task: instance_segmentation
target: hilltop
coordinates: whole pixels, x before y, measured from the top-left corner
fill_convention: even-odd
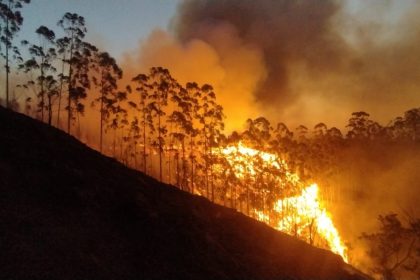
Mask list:
[[[213,204],[204,198],[183,192],[172,186],[161,183],[137,171],[128,168],[111,158],[104,156],[63,132],[25,116],[0,107],[0,279],[334,279],[368,279],[348,265],[338,256],[328,251],[316,248],[292,237],[277,231],[234,210]]]

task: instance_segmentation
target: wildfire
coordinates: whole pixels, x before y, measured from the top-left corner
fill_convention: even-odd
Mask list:
[[[252,205],[251,210],[248,214],[283,232],[293,235],[311,244],[319,247],[326,248],[339,255],[347,262],[347,249],[341,240],[340,236],[331,218],[331,214],[326,210],[319,196],[319,188],[317,184],[305,185],[296,173],[291,172],[286,162],[273,154],[246,147],[240,143],[236,146],[230,146],[218,151],[229,163],[232,168],[234,174],[239,180],[246,181],[245,184],[253,184],[256,189],[262,189],[262,203]],[[269,169],[272,172],[266,173],[264,171]],[[257,184],[265,184],[262,188]]]

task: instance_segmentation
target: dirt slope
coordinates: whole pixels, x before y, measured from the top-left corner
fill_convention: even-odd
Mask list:
[[[327,251],[312,247],[300,241],[276,231],[237,212],[211,203],[203,198],[189,195],[130,169],[112,159],[105,157],[62,132],[39,122],[0,107],[0,279],[216,279],[365,279],[347,267],[339,257]]]

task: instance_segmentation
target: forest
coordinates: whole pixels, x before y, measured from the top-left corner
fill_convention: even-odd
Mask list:
[[[368,204],[370,197],[369,190],[360,187],[358,179],[387,168],[387,162],[394,160],[395,153],[402,159],[420,156],[420,107],[407,110],[384,125],[379,124],[365,111],[352,112],[343,130],[321,122],[312,127],[301,125],[293,129],[284,122],[273,122],[263,116],[253,119],[243,120],[243,130],[225,132],[224,128],[230,117],[218,102],[217,94],[211,84],[198,84],[193,81],[181,85],[169,70],[160,66],[153,67],[147,72],[130,77],[124,76],[124,70],[108,52],[85,40],[88,30],[84,16],[68,12],[49,26],[36,27],[37,43],[18,39],[18,33],[24,21],[20,11],[24,5],[30,5],[30,0],[0,0],[0,26],[2,62],[5,70],[1,72],[5,82],[1,90],[5,95],[0,101],[2,106],[25,114],[62,130],[128,166],[184,191],[205,197],[211,201],[236,210],[322,248],[332,249],[331,241],[314,230],[323,212],[300,214],[299,202],[290,198],[309,195],[308,187],[316,183],[320,185],[318,192],[324,208],[339,211],[333,216],[344,218],[348,214],[348,209],[361,203]],[[363,243],[370,260],[368,264],[357,262],[357,253],[352,254],[352,242],[339,244],[346,249],[336,250],[351,263],[368,266],[367,271],[387,279],[397,279],[403,275],[420,275],[420,220],[417,213],[404,205],[401,209],[389,209],[379,215],[376,232],[359,232],[353,240]],[[338,221],[344,240],[350,239],[350,229]],[[97,122],[94,128],[83,123],[93,116]],[[412,188],[419,189],[418,181],[413,181]],[[370,161],[380,162],[371,168]],[[349,199],[354,202],[343,206]]]

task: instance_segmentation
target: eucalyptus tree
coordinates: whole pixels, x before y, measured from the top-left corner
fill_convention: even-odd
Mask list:
[[[223,118],[224,119],[223,109],[221,105],[217,104],[216,99],[216,95],[211,85],[206,84],[201,87],[201,100],[199,101],[201,104],[201,112],[198,116],[202,125],[202,131],[204,151],[205,169],[205,181],[207,192],[207,196],[214,202],[214,198],[213,166],[213,148],[217,147],[217,142],[220,135],[224,128]],[[209,194],[209,180],[211,185],[211,197]]]
[[[137,158],[137,147],[140,143],[139,140],[141,137],[141,133],[140,124],[139,120],[137,116],[134,116],[132,121],[130,123],[130,130],[129,139],[131,140],[130,151],[130,155],[134,160],[133,168],[138,169]]]
[[[369,136],[368,128],[371,122],[369,118],[369,114],[363,111],[358,111],[360,112],[353,112],[350,119],[349,118],[348,124],[346,127],[349,129],[347,134],[347,138],[350,139],[356,139],[360,140],[368,138]]]
[[[248,119],[246,122],[247,129],[243,132],[243,139],[254,147],[260,150],[265,150],[270,142],[271,137],[271,133],[273,130],[270,123],[265,117],[259,117],[255,119]]]
[[[138,94],[137,101],[138,99],[138,104],[134,103],[129,103],[133,108],[137,109],[140,114],[140,124],[139,124],[142,128],[141,134],[142,140],[143,151],[142,152],[142,166],[143,172],[147,173],[147,156],[148,158],[147,149],[147,132],[149,131],[153,132],[154,130],[153,122],[149,105],[149,92],[151,91],[151,87],[149,83],[149,77],[144,74],[139,74],[133,78],[132,81],[135,82],[135,90]]]
[[[285,159],[290,158],[290,155],[294,141],[293,140],[293,132],[291,132],[287,126],[283,122],[279,122],[275,127],[273,131],[273,138],[270,144],[272,150],[276,153],[278,157]]]
[[[86,92],[89,87],[88,71],[88,67],[86,64],[90,60],[86,56],[92,54],[93,46],[84,42],[83,40],[87,32],[87,29],[85,25],[85,18],[75,13],[67,13],[58,21],[58,25],[62,28],[66,36],[60,39],[61,46],[60,53],[66,53],[66,59],[64,60],[68,66],[68,74],[66,79],[68,83],[67,112],[68,110],[67,123],[67,131],[70,135],[71,121],[74,119],[73,112],[82,113],[84,109],[83,103],[79,102],[86,97]]]
[[[72,61],[73,67],[72,76],[69,77],[69,84],[73,84],[71,95],[71,100],[74,107],[74,111],[77,115],[72,117],[75,121],[77,119],[78,130],[80,133],[80,116],[84,114],[85,108],[85,100],[86,98],[92,83],[92,68],[96,62],[95,60],[98,50],[95,46],[91,44],[86,42],[82,42],[80,49],[74,52]]]
[[[96,54],[95,69],[98,75],[98,78],[95,78],[95,82],[98,86],[100,91],[99,97],[94,100],[94,104],[99,102],[100,110],[100,139],[99,144],[100,150],[102,153],[103,146],[103,142],[104,124],[108,122],[111,114],[115,111],[115,105],[117,101],[117,90],[118,86],[117,83],[122,77],[122,71],[116,62],[114,58],[110,56],[107,52],[100,52]]]
[[[0,43],[4,45],[4,51],[0,47],[1,54],[5,60],[5,76],[6,80],[5,84],[6,102],[6,107],[9,107],[9,84],[10,62],[10,51],[14,52],[15,54],[19,55],[19,51],[17,47],[13,45],[13,40],[16,34],[20,29],[23,22],[23,18],[20,11],[23,7],[24,4],[30,3],[30,0],[0,0]]]
[[[56,50],[54,46],[55,33],[45,26],[41,26],[35,31],[39,38],[39,44],[30,44],[27,40],[22,41],[23,46],[28,46],[29,58],[18,66],[22,70],[26,73],[32,73],[36,71],[40,71],[37,75],[26,83],[25,88],[32,86],[38,99],[38,110],[41,114],[41,120],[44,121],[44,111],[47,110],[48,114],[48,124],[51,125],[52,119],[52,100],[57,93],[56,88],[56,83],[54,62],[56,58]]]
[[[59,58],[61,66],[60,73],[58,74],[59,80],[58,102],[57,117],[57,127],[61,126],[60,125],[61,108],[64,85],[65,82],[68,81],[68,77],[65,72],[65,67],[67,63],[67,47],[70,43],[70,39],[67,37],[63,37],[56,40],[57,55]]]
[[[404,122],[405,126],[409,132],[410,138],[410,140],[415,141],[419,141],[420,139],[420,108],[414,108],[409,110],[404,113]]]
[[[190,82],[186,84],[185,104],[183,107],[183,113],[189,125],[185,127],[187,128],[186,133],[189,137],[190,161],[190,189],[193,194],[194,192],[194,183],[196,155],[195,151],[196,149],[196,138],[199,134],[199,131],[194,123],[200,120],[200,105],[199,100],[201,99],[202,93],[200,88],[196,82]]]
[[[177,84],[176,80],[172,77],[168,69],[160,67],[151,67],[149,75],[151,91],[149,96],[150,102],[148,105],[154,121],[157,133],[157,139],[153,142],[153,146],[154,146],[158,149],[159,161],[159,178],[161,182],[163,177],[162,161],[162,157],[164,152],[165,140],[168,131],[165,123],[165,116],[167,115],[167,111],[168,101],[173,94],[177,88]]]
[[[118,91],[115,96],[114,102],[114,106],[112,106],[112,113],[109,121],[107,124],[107,128],[111,128],[113,131],[113,139],[112,143],[113,151],[113,157],[117,157],[116,151],[117,135],[117,131],[120,130],[121,132],[120,158],[122,154],[122,141],[124,129],[129,123],[127,118],[128,116],[128,111],[124,108],[123,104],[127,99],[127,94],[129,91],[127,88],[127,91]]]
[[[171,99],[175,106],[175,107],[171,114],[169,115],[168,120],[170,122],[174,125],[174,129],[170,132],[173,139],[177,144],[181,146],[181,153],[182,173],[181,171],[179,161],[179,148],[177,149],[175,154],[177,165],[176,163],[177,184],[181,189],[186,190],[188,187],[187,181],[188,177],[188,162],[186,154],[186,145],[185,141],[190,132],[194,129],[193,123],[192,108],[193,105],[192,98],[189,93],[184,87],[180,87],[176,94],[172,95]]]

